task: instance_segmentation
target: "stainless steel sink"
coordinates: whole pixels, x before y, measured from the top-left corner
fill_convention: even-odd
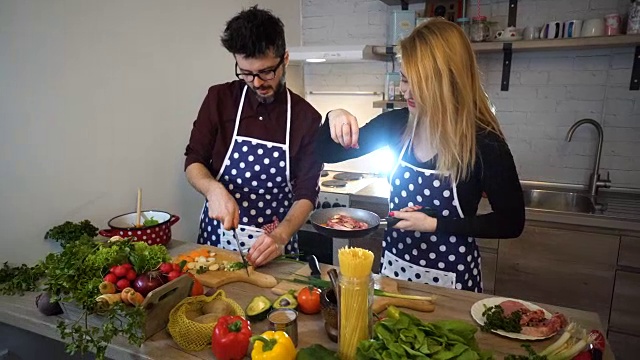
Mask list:
[[[570,192],[563,192],[543,190],[524,190],[524,197],[525,207],[534,209],[583,213],[595,213],[595,207],[590,197],[581,194]]]

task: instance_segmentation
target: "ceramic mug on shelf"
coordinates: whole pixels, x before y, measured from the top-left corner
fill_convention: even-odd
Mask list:
[[[620,29],[622,20],[620,14],[610,14],[605,16],[605,35],[609,36],[618,35],[620,34]]]
[[[562,23],[558,21],[553,21],[546,24],[545,25],[542,30],[540,37],[542,39],[557,39],[562,38]]]
[[[581,36],[584,37],[591,37],[604,36],[605,32],[605,22],[603,18],[595,18],[593,19],[589,19],[584,22],[582,27]]]
[[[516,40],[518,37],[518,33],[516,28],[514,27],[508,27],[504,30],[500,30],[496,32],[494,38],[497,40],[501,40],[503,41],[513,39],[511,40]]]
[[[583,22],[582,20],[571,20],[564,22],[563,33],[563,37],[566,38],[576,38],[581,36],[581,34]]]
[[[531,40],[538,39],[540,34],[540,28],[535,27],[531,26],[528,26],[524,29],[523,34],[523,39],[526,40]]]

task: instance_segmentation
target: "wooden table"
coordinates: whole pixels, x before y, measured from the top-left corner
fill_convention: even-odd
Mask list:
[[[446,319],[457,319],[475,323],[470,314],[471,305],[481,299],[492,296],[402,281],[398,281],[400,293],[429,296],[434,294],[438,297],[436,309],[433,313],[423,313],[401,309],[427,321]],[[109,347],[107,357],[114,359],[173,359],[177,360],[214,359],[210,349],[199,352],[184,352],[172,339],[165,329],[152,337],[139,348],[129,344],[123,339],[118,338]],[[24,296],[0,296],[0,322],[17,327],[55,339],[59,339],[58,332],[55,326],[59,317],[47,317],[40,314],[34,305],[35,293],[29,293]],[[298,347],[305,347],[315,343],[319,343],[336,351],[338,345],[330,341],[325,332],[321,315],[305,315],[301,314],[298,321]],[[476,337],[481,348],[491,350],[496,359],[503,359],[504,355],[510,353],[522,354],[521,342],[491,334],[478,331]],[[242,283],[231,283],[220,288],[225,291],[227,296],[235,300],[241,307],[246,307],[253,296],[264,295],[271,299],[277,297],[269,290]],[[539,304],[548,310],[561,312],[587,329],[603,329],[596,313],[582,311],[543,304]],[[271,274],[278,278],[286,278],[304,265],[288,261],[278,261],[261,268],[262,272]],[[197,244],[176,241],[172,241],[171,253],[175,254],[187,251],[198,246]],[[555,337],[549,340],[530,343],[539,351],[555,341]],[[267,321],[252,324],[253,333],[259,333],[267,329]],[[608,345],[604,356],[604,360],[614,360],[613,354]]]

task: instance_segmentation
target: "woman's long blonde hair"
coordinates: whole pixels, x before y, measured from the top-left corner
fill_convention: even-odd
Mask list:
[[[411,117],[403,137],[404,144],[411,140],[413,148],[428,146],[437,152],[437,170],[450,175],[456,182],[468,178],[475,164],[476,156],[476,131],[483,129],[492,131],[500,136],[504,137],[487,95],[482,86],[475,56],[467,37],[458,25],[445,20],[435,19],[422,24],[400,43],[401,57],[405,75],[408,79],[417,110]],[[414,125],[416,134],[425,134],[426,138],[413,136]],[[428,144],[416,143],[420,138],[428,140]]]

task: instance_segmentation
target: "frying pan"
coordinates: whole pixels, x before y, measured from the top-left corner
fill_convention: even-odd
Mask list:
[[[401,219],[393,217],[387,217],[382,219],[376,214],[368,210],[353,208],[337,207],[335,208],[328,208],[315,210],[310,216],[309,220],[316,231],[322,234],[330,237],[343,238],[347,239],[352,238],[362,238],[376,231],[380,226],[389,227],[395,226]],[[369,226],[365,229],[345,230],[330,228],[324,225],[330,219],[336,215],[344,215],[365,223]],[[418,211],[433,217],[437,216],[435,210],[428,208],[423,208]]]

